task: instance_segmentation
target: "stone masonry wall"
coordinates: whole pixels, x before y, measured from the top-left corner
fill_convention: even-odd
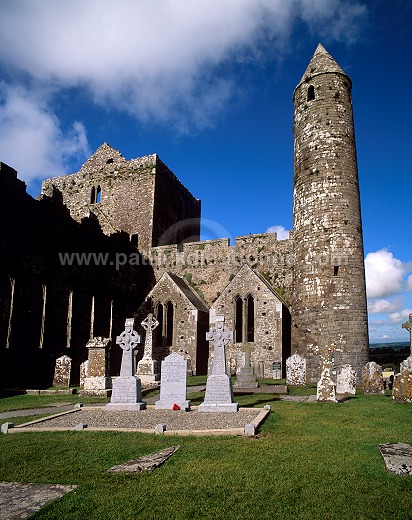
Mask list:
[[[245,301],[250,295],[254,299],[254,335],[253,342],[249,343],[251,350],[251,362],[256,374],[260,377],[272,377],[273,363],[278,362],[282,363],[283,353],[283,335],[282,322],[284,306],[282,302],[273,292],[269,285],[245,265],[214,303],[211,310],[211,322],[214,314],[225,316],[225,325],[231,330],[235,331],[236,300],[239,296]],[[234,342],[229,344],[225,351],[232,374],[240,370],[244,361],[244,352],[248,337],[243,337],[241,343],[237,342],[238,338],[234,332]],[[246,317],[244,314],[244,322]]]
[[[190,356],[190,362],[193,373],[200,374],[206,374],[209,347],[205,339],[208,325],[208,309],[204,306],[196,307],[179,289],[170,277],[166,274],[150,293],[146,301],[138,311],[136,321],[138,326],[147,314],[151,312],[157,317],[159,324],[154,332],[153,341],[153,352],[160,365],[161,361],[172,352],[177,352],[186,356]],[[173,337],[170,345],[166,340],[167,317],[164,321],[163,307],[159,308],[159,304],[165,307],[170,301],[173,306]],[[144,330],[139,326],[139,331],[144,338]],[[137,359],[141,358],[143,352],[140,352]]]
[[[182,220],[192,219],[195,225],[189,236],[199,238],[200,220],[200,204],[160,160],[156,154],[127,161],[119,152],[105,142],[86,162],[77,173],[49,179],[43,182],[42,193],[49,196],[56,187],[63,194],[63,203],[68,207],[73,218],[78,221],[92,213],[96,216],[104,233],[109,235],[117,231],[123,231],[137,238],[132,242],[142,252],[147,254],[152,246],[157,244],[166,231]],[[174,242],[175,236],[172,234],[166,243]],[[100,201],[96,201],[98,189],[100,189]],[[183,234],[183,239],[188,236]]]
[[[356,153],[351,98],[351,81],[324,49],[319,46],[301,82],[294,93],[295,119],[294,237],[296,261],[293,284],[293,351],[308,357],[308,380],[316,380],[320,375],[319,352],[332,342],[337,348],[335,363],[348,363],[355,367],[360,377],[360,371],[368,356],[368,335],[362,233]]]
[[[120,252],[126,255],[137,254],[126,233],[116,233],[109,237],[102,232],[93,214],[80,223],[74,220],[62,202],[61,194],[53,190],[50,197],[43,196],[37,201],[26,193],[25,184],[17,178],[16,171],[0,162],[0,237],[0,386],[8,388],[39,386],[51,386],[55,360],[66,353],[72,360],[72,383],[79,383],[80,363],[87,359],[86,345],[92,335],[115,338],[123,329],[125,317],[131,316],[153,284],[152,268],[142,262],[135,266],[125,265],[117,268],[108,261],[105,265],[79,261],[73,254],[91,255],[106,254],[112,259]],[[117,375],[122,353],[114,354],[111,370]],[[60,255],[66,256],[65,262]]]
[[[184,243],[182,252],[174,245],[151,248],[150,262],[157,281],[165,271],[170,271],[185,279],[189,284],[210,307],[244,264],[249,265],[252,269],[256,269],[287,302],[292,300],[292,281],[294,260],[293,239],[278,241],[275,233],[237,237],[235,245],[230,246],[229,239],[221,239],[190,243]]]

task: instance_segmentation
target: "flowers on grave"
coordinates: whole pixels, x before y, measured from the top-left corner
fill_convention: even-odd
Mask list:
[[[177,404],[173,404],[172,410],[176,411],[179,410],[180,410],[180,406]]]

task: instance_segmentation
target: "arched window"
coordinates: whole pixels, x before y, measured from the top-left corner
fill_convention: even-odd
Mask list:
[[[251,295],[247,298],[246,303],[246,334],[247,342],[254,342],[254,299]]]
[[[173,344],[173,340],[174,318],[174,307],[172,302],[168,302],[166,305],[166,313],[167,311],[166,318],[166,346],[172,346]]]
[[[90,202],[91,204],[100,203],[101,199],[101,188],[99,184],[96,189],[93,185],[91,192]]]
[[[307,101],[310,101],[315,99],[315,89],[313,85],[311,85],[308,87],[307,96]]]
[[[235,343],[242,343],[243,341],[243,301],[241,297],[237,297],[235,301]]]
[[[154,345],[157,347],[162,347],[163,345],[163,321],[164,309],[163,304],[159,303],[156,308],[155,312],[155,316],[159,323],[159,324],[154,330]]]
[[[96,189],[96,194],[95,203],[100,203],[101,201],[101,187],[98,185]]]

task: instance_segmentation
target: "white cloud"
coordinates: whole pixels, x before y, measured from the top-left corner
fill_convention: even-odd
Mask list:
[[[29,183],[35,179],[66,174],[65,167],[73,156],[87,157],[90,152],[84,127],[81,122],[75,122],[69,132],[63,133],[56,118],[46,107],[43,99],[21,87],[12,87],[0,82],[0,140],[1,160],[19,171],[19,177]]]
[[[407,290],[412,291],[412,274],[408,276],[407,281]]]
[[[368,313],[370,314],[393,313],[398,311],[402,309],[404,305],[404,298],[398,298],[394,300],[382,299],[373,299],[368,302]]]
[[[384,249],[374,252],[368,253],[365,259],[365,263],[366,285],[368,298],[382,298],[389,295],[398,293],[402,291],[403,287],[405,268],[401,260],[394,257],[392,253]]]
[[[408,321],[409,317],[410,316],[408,315],[412,313],[412,309],[405,309],[400,312],[397,312],[389,314],[389,318],[392,323],[402,323]]]
[[[287,230],[284,226],[280,225],[273,225],[275,226],[270,226],[266,231],[266,233],[277,233],[277,239],[280,240],[284,240],[289,238],[289,230]]]
[[[294,23],[299,20],[310,26],[312,31],[321,29],[326,38],[347,42],[349,32],[359,26],[366,9],[360,2],[340,0],[159,0],[155,2],[147,0],[73,0],[69,2],[60,0],[17,0],[1,4],[0,57],[4,64],[20,71],[42,84],[51,84],[60,88],[82,86],[89,89],[97,103],[126,111],[142,120],[170,121],[182,131],[188,131],[189,127],[201,128],[212,124],[216,114],[231,97],[236,86],[230,73],[232,62],[261,58],[268,45],[284,51]]]

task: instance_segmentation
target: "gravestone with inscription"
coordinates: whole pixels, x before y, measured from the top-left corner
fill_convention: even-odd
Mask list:
[[[141,386],[140,379],[134,375],[134,367],[133,350],[140,341],[140,337],[137,332],[133,330],[134,318],[128,318],[125,323],[125,330],[116,338],[116,342],[123,350],[120,374],[121,375],[113,380],[113,389],[111,398],[111,402],[106,405],[104,409],[111,410],[141,410],[146,408],[146,403],[142,401]]]
[[[54,375],[53,382],[53,387],[66,387],[70,386],[71,368],[71,364],[72,360],[68,355],[64,355],[57,359],[56,358]]]
[[[153,330],[160,324],[153,315],[152,313],[149,313],[145,320],[141,322],[142,327],[145,329],[146,333],[143,358],[138,363],[136,373],[141,380],[141,384],[148,386],[156,384],[157,385],[160,379],[160,375],[158,372],[158,363],[153,357]]]
[[[160,398],[155,404],[155,409],[173,409],[174,405],[178,405],[180,409],[186,409],[190,408],[190,401],[186,399],[187,364],[187,360],[179,354],[175,352],[165,358],[161,364],[161,375]]]
[[[212,371],[207,380],[205,398],[204,402],[198,408],[198,412],[237,412],[239,407],[234,401],[232,383],[231,379],[228,375],[226,369],[225,347],[228,342],[233,339],[233,332],[228,329],[224,324],[224,317],[216,317],[216,321],[211,331],[206,333],[206,339],[214,344],[214,353]]]

